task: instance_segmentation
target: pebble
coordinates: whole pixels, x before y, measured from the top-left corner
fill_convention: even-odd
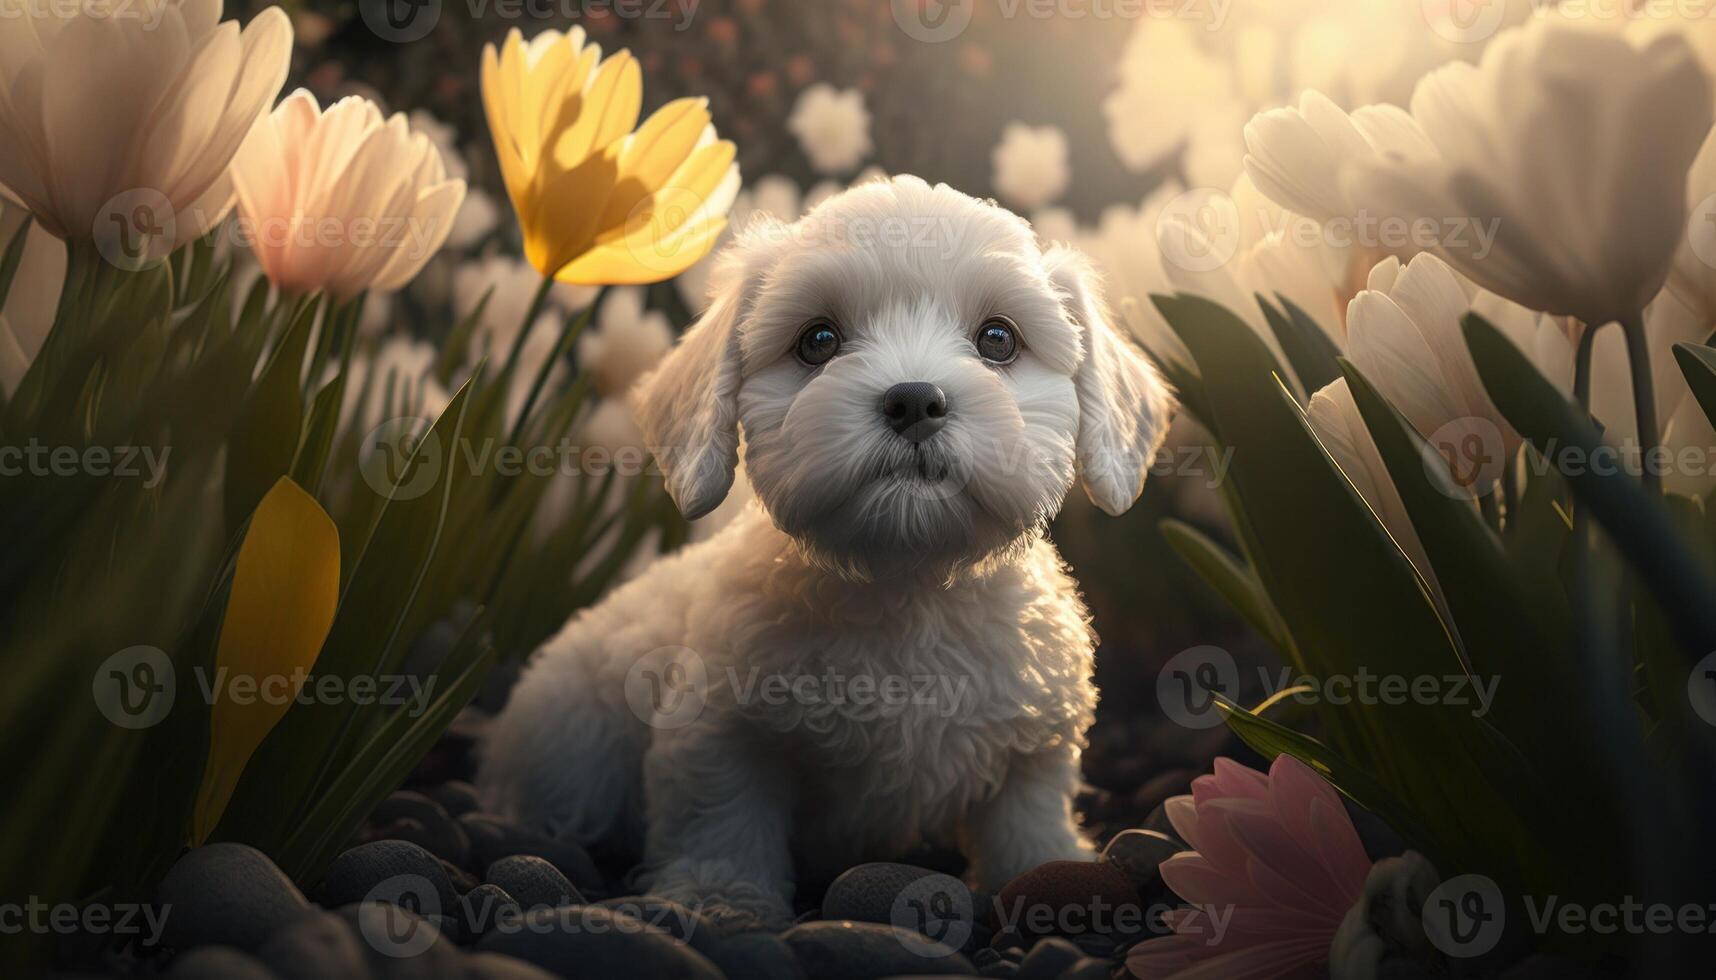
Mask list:
[[[368,970],[363,943],[349,923],[334,913],[319,911],[298,919],[270,936],[258,951],[258,957],[278,980],[355,980],[368,976]]]
[[[575,886],[552,864],[543,858],[526,854],[519,854],[499,859],[488,866],[484,876],[485,882],[502,888],[527,910],[539,907],[551,908],[566,905],[581,905],[586,902]]]
[[[274,980],[273,974],[253,957],[232,947],[211,945],[197,948],[177,957],[165,975],[166,980]]]
[[[492,953],[471,953],[463,959],[463,980],[554,980],[553,975],[536,966],[515,958]]]
[[[457,975],[462,965],[462,956],[448,934],[453,924],[446,916],[426,918],[387,902],[366,901],[343,906],[337,912],[354,929],[363,941],[371,974],[379,980],[432,980]]]
[[[1050,938],[1037,943],[1020,963],[1017,977],[1021,980],[1055,980],[1066,970],[1083,958],[1082,952],[1069,941],[1059,938]]]
[[[469,867],[485,869],[502,858],[520,854],[534,855],[548,861],[583,894],[590,897],[600,897],[607,893],[602,876],[587,852],[575,843],[557,840],[538,834],[489,814],[479,811],[465,814],[457,819],[470,841]]]
[[[572,906],[528,911],[517,929],[493,930],[477,941],[477,950],[513,956],[564,977],[603,980],[615,977],[648,977],[654,980],[722,980],[722,973],[704,956],[662,930],[598,906]]]
[[[801,924],[787,931],[782,938],[792,950],[806,973],[817,980],[875,980],[886,977],[921,974],[948,975],[970,975],[975,971],[967,957],[945,945],[931,940],[915,932],[888,925],[841,920]]]
[[[1079,961],[1061,974],[1058,980],[1110,980],[1114,972],[1114,964],[1106,959],[1092,958],[1087,957]]]
[[[706,955],[731,980],[809,980],[790,947],[779,936],[765,932],[748,932],[724,938]]]
[[[253,953],[274,931],[306,913],[310,905],[289,878],[263,852],[244,844],[221,842],[193,849],[178,859],[159,884],[156,901],[167,910],[162,940],[166,946],[182,950],[205,945],[226,945]]]
[[[949,875],[916,866],[893,863],[869,863],[852,867],[833,881],[823,898],[822,917],[831,920],[850,920],[891,925],[914,930],[957,949],[976,949],[978,935],[976,925],[981,904],[963,882]]]
[[[370,823],[386,828],[401,822],[414,821],[420,828],[420,836],[403,836],[420,844],[432,853],[458,865],[466,864],[469,854],[470,842],[464,830],[441,804],[423,794],[410,791],[399,791],[390,795],[371,812]]]
[[[980,968],[980,975],[992,978],[1011,978],[1017,976],[1021,968],[1019,964],[1010,960],[1002,959]]]
[[[999,910],[1013,929],[1025,937],[1039,939],[1054,935],[1078,935],[1086,932],[1121,933],[1144,930],[1144,909],[1137,889],[1120,869],[1108,861],[1053,861],[1028,871],[1008,883],[999,893]]]
[[[498,885],[486,883],[478,886],[461,897],[461,909],[460,928],[455,938],[468,943],[491,930],[502,917],[522,915],[523,907],[517,900]]]
[[[727,936],[764,929],[760,920],[750,919],[750,929],[741,915],[722,921],[713,921],[701,911],[661,897],[646,895],[632,895],[607,899],[597,904],[614,912],[632,917],[664,931],[708,956]]]
[[[455,818],[481,809],[481,801],[476,789],[472,784],[463,780],[451,780],[429,790],[427,795],[441,806],[450,816]]]
[[[1101,856],[1121,870],[1142,894],[1155,889],[1159,882],[1158,867],[1168,858],[1187,849],[1180,844],[1160,833],[1144,830],[1127,830],[1115,836],[1103,850]]]
[[[343,852],[330,864],[317,891],[318,900],[325,906],[336,907],[371,899],[404,903],[411,911],[428,916],[439,915],[457,908],[458,896],[451,879],[432,854],[418,845],[398,840],[381,840],[360,845]]]

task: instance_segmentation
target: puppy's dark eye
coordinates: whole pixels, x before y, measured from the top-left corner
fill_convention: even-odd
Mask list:
[[[796,355],[807,366],[818,366],[828,361],[837,353],[841,342],[841,338],[834,324],[827,320],[820,319],[812,321],[803,328],[796,343]]]
[[[1010,320],[997,316],[986,320],[977,332],[974,342],[980,355],[984,360],[998,364],[1010,363],[1017,355],[1019,344],[1016,328]]]

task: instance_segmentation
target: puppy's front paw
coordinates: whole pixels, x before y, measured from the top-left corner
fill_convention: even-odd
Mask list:
[[[777,931],[790,927],[793,921],[790,902],[790,884],[764,881],[748,875],[728,861],[681,859],[670,864],[656,874],[649,886],[650,893],[672,900],[697,911],[723,932],[740,932],[759,927]]]

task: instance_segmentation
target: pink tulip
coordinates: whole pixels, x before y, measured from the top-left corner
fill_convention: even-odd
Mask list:
[[[1139,944],[1127,958],[1133,974],[1149,979],[1316,977],[1324,974],[1330,943],[1348,910],[1359,901],[1371,864],[1337,792],[1307,765],[1283,754],[1276,759],[1267,776],[1228,759],[1217,758],[1213,773],[1194,780],[1191,795],[1169,799],[1164,806],[1174,829],[1195,851],[1178,854],[1161,864],[1162,879],[1191,907],[1174,911],[1165,918],[1175,934]]]

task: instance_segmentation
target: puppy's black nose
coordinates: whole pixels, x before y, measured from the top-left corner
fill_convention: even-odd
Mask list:
[[[923,442],[946,424],[947,400],[943,391],[936,385],[926,382],[917,381],[897,384],[885,391],[882,402],[882,413],[892,429],[913,442]]]

